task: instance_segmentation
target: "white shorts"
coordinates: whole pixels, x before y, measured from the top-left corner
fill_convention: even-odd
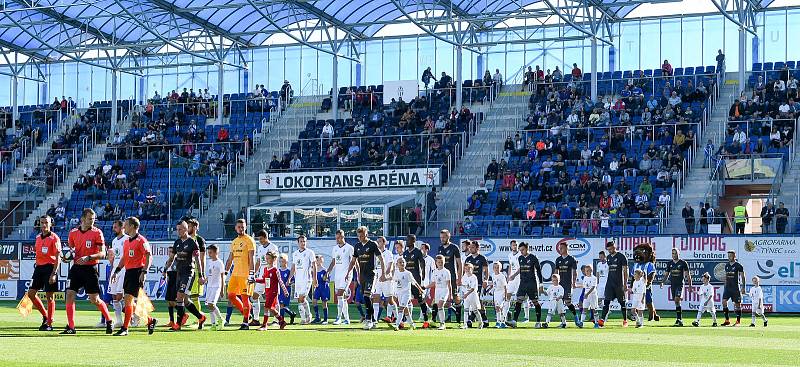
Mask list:
[[[220,295],[220,287],[216,286],[212,287],[207,286],[205,292],[205,303],[209,305],[217,303]]]
[[[334,287],[336,290],[340,290],[344,289],[345,290],[349,289],[349,286],[352,281],[352,273],[338,272],[337,270],[334,280]],[[346,273],[341,275],[338,273]]]
[[[122,269],[116,276],[115,281],[109,284],[108,289],[108,293],[112,295],[123,294],[124,292],[123,286],[125,275],[125,269]]]
[[[446,288],[445,287],[441,287],[441,289],[437,288],[433,289],[433,302],[438,304],[438,302],[447,302],[450,295]]]
[[[707,306],[700,305],[699,308],[700,309],[704,312],[714,313],[716,312],[716,308],[714,303],[712,302]]]
[[[765,313],[764,307],[752,307],[752,311],[751,312],[756,314],[761,315]]]
[[[645,308],[645,304],[646,302],[642,299],[645,297],[641,297],[644,295],[640,295],[634,294],[632,298],[632,307],[633,309],[643,311]]]
[[[309,291],[310,293],[312,283],[310,279],[295,278],[294,290],[295,294],[295,298],[298,298],[302,296],[309,297]]]
[[[513,280],[508,282],[507,285],[507,292],[513,296],[511,297],[516,297],[516,295],[518,291],[520,283],[520,281],[519,277],[517,277]]]
[[[376,295],[380,295],[384,297],[390,297],[394,296],[394,290],[391,281],[385,281],[383,282],[377,281],[373,283],[372,294]]]
[[[583,301],[582,306],[584,309],[598,309],[598,299],[597,295],[594,291],[592,296],[591,294],[589,297],[585,297]]]
[[[494,292],[493,295],[493,300],[495,305],[500,305],[506,302],[505,296],[507,295],[503,292]]]
[[[466,299],[463,300],[463,306],[465,310],[477,310],[481,309],[480,299],[479,298],[476,293],[473,292],[473,293],[469,295]]]
[[[605,284],[598,284],[597,288],[596,286],[596,291],[598,298],[599,299],[603,299],[606,297],[604,296],[605,290]]]
[[[411,301],[412,297],[411,294],[405,293],[407,294],[402,294],[397,296],[397,306],[403,308],[407,308],[411,306],[412,305]]]
[[[563,314],[565,311],[565,307],[563,301],[555,302],[557,301],[550,301],[550,303],[548,309],[548,313],[553,314]]]

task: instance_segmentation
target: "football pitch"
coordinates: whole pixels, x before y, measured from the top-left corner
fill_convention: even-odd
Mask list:
[[[456,324],[449,324],[447,330],[393,330],[383,323],[376,330],[364,331],[357,326],[307,326],[289,325],[285,330],[239,331],[234,327],[219,331],[197,331],[191,326],[180,332],[168,332],[161,324],[153,335],[148,336],[144,328],[133,328],[129,337],[106,336],[103,330],[89,326],[99,322],[99,313],[84,302],[80,302],[76,320],[78,336],[57,336],[65,324],[63,305],[59,304],[53,332],[37,332],[40,319],[36,312],[26,319],[20,318],[13,302],[0,302],[0,366],[109,366],[227,366],[250,365],[285,366],[346,366],[363,365],[404,366],[505,365],[518,366],[609,366],[630,365],[653,366],[797,366],[800,361],[800,316],[771,316],[769,327],[712,328],[707,314],[701,327],[674,328],[672,315],[665,313],[661,323],[650,323],[642,329],[620,327],[619,312],[614,313],[605,329],[577,329],[570,323],[567,329],[533,329],[533,323],[527,323],[516,329],[478,329],[460,330]],[[158,303],[156,316],[162,325],[167,318],[164,304]],[[688,311],[684,317],[688,326],[695,314]],[[743,319],[743,325],[750,325],[748,313]]]

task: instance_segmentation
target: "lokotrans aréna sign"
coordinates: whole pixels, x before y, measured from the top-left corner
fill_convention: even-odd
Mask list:
[[[328,189],[369,189],[430,186],[441,185],[440,168],[416,168],[414,169],[397,169],[362,171],[324,171],[296,172],[264,173],[259,175],[259,190],[305,190]]]

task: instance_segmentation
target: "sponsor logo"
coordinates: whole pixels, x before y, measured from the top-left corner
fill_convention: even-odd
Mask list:
[[[559,245],[565,244],[569,250],[569,254],[577,258],[587,255],[591,250],[591,245],[587,240],[579,238],[563,238],[557,243],[557,247]]]
[[[479,245],[480,247],[479,252],[488,258],[490,256],[494,254],[497,249],[497,246],[492,240],[488,239],[484,239],[482,240],[478,240]]]
[[[685,237],[673,237],[673,248],[679,249],[683,257],[705,260],[723,260],[727,258],[727,245],[723,237],[719,236],[707,237]]]
[[[744,245],[745,252],[768,255],[793,255],[798,254],[797,246],[798,246],[796,238],[782,238],[780,239],[765,239],[745,240]]]
[[[791,261],[787,264],[783,265],[778,265],[772,260],[767,260],[762,262],[758,261],[756,265],[758,272],[758,276],[764,280],[771,279],[775,282],[782,284],[800,284],[800,262]]]
[[[777,287],[776,291],[775,302],[778,312],[800,312],[800,287]]]

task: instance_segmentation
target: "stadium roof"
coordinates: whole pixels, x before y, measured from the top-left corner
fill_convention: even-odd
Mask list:
[[[639,7],[670,4],[675,5],[673,12],[685,13],[689,4],[700,4],[708,8],[710,0],[378,0],[56,0],[4,0],[0,25],[0,51],[20,53],[37,60],[78,60],[98,58],[121,59],[172,52],[186,53],[217,63],[233,50],[285,43],[323,44],[341,54],[344,41],[355,41],[388,35],[380,32],[385,26],[404,23],[412,27],[398,28],[394,35],[422,33],[418,29],[426,27],[433,33],[455,32],[456,24],[468,24],[472,32],[491,30],[521,19],[537,21],[541,24],[587,22],[589,12],[610,22],[627,17]],[[782,6],[799,5],[793,0],[750,0],[756,10],[776,3]],[[730,0],[714,0],[723,4],[735,2]],[[444,36],[453,40],[457,36]]]

